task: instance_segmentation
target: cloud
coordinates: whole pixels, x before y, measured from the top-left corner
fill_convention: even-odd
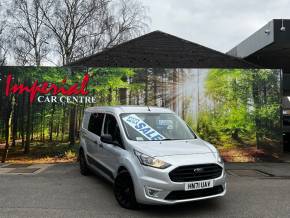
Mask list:
[[[220,51],[224,52],[230,49],[259,29],[272,19],[288,18],[290,6],[290,1],[286,0],[273,1],[273,0],[243,0],[238,1],[228,0],[220,0],[218,1],[210,0],[143,0],[142,3],[150,8],[149,13],[152,20],[152,30],[161,30]]]

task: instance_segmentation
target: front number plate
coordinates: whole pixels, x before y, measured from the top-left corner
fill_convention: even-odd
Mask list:
[[[190,182],[185,183],[185,191],[194,190],[204,189],[208,188],[212,188],[213,186],[213,180],[206,180],[202,181]]]

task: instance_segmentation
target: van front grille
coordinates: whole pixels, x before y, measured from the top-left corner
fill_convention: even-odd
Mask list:
[[[222,173],[223,168],[220,166],[216,164],[202,164],[200,165],[191,165],[178,167],[170,172],[169,175],[170,179],[174,182],[181,182],[198,181],[212,179],[220,177]]]

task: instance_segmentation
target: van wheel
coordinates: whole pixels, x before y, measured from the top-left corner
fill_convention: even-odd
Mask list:
[[[115,180],[114,187],[114,191],[115,197],[117,201],[120,205],[121,206],[127,209],[137,209],[139,205],[138,204],[136,200],[135,194],[134,187],[130,174],[126,171],[124,170],[119,173]]]
[[[86,162],[85,155],[84,156],[84,151],[81,149],[79,153],[79,157],[80,173],[85,176],[86,176],[90,174],[90,170]]]

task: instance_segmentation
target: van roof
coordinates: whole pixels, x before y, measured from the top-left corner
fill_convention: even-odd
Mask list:
[[[148,113],[149,111],[147,106],[139,106],[132,105],[128,106],[104,106],[90,107],[85,109],[86,112],[94,113],[95,112],[110,112],[115,114],[128,113]],[[149,106],[150,110],[150,112],[157,113],[174,113],[170,109],[161,107]]]

